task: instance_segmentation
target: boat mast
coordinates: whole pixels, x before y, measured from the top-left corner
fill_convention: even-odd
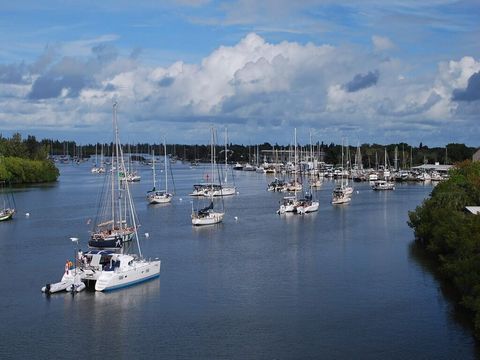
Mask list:
[[[113,157],[112,159],[111,178],[111,197],[112,219],[112,230],[116,229],[115,228],[115,178],[114,174],[117,173],[118,175],[120,171],[119,169],[119,165],[117,157],[116,156],[117,161],[113,161]],[[116,108],[117,104],[116,101],[113,105],[113,109],[112,120],[113,129],[116,129],[116,118],[115,120],[116,112]],[[112,156],[114,150],[112,148]],[[116,167],[115,171],[114,172],[115,165]]]
[[[165,181],[165,193],[168,193],[168,186],[167,169],[167,156],[166,151],[167,153],[166,144],[166,140],[165,138],[163,139],[164,145],[164,163]]]
[[[297,158],[297,130],[295,127],[294,132],[294,175],[295,179],[294,184],[294,189],[295,199],[297,199]]]
[[[394,155],[395,153],[394,160],[394,170],[397,171],[398,169],[398,146],[396,146],[395,149]]]
[[[214,129],[212,125],[211,132],[211,173],[212,179],[211,185],[212,195],[213,193],[214,175],[214,157],[215,159],[214,150]]]
[[[341,186],[343,190],[343,169],[344,171],[343,164],[343,137],[342,140],[342,172],[340,173],[341,177]]]
[[[227,183],[228,165],[228,161],[227,157],[228,157],[227,147],[228,135],[228,130],[226,126],[225,128],[225,180],[225,184]]]
[[[154,192],[156,188],[156,182],[155,165],[155,160],[154,149],[152,146],[152,162],[153,178],[153,188]]]

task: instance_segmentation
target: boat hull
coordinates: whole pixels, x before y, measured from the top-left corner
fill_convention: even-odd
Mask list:
[[[211,225],[216,224],[222,222],[224,217],[224,213],[209,212],[211,213],[207,214],[209,215],[203,216],[192,215],[192,225],[196,226]]]
[[[15,210],[9,209],[7,209],[0,212],[0,221],[12,220],[10,219],[12,219],[14,214],[15,214]]]
[[[159,277],[161,262],[159,259],[154,261],[136,261],[127,268],[108,271],[103,271],[96,281],[95,288],[96,291],[110,291],[130,286]]]
[[[167,193],[166,194],[156,195],[157,194],[149,195],[148,196],[148,200],[150,204],[160,204],[171,203],[172,199],[173,196],[171,194]]]

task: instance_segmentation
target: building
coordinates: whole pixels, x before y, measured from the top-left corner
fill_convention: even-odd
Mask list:
[[[436,171],[441,173],[445,173],[449,171],[449,170],[455,166],[451,165],[440,165],[438,162],[434,164],[426,164],[418,166],[412,167],[413,170],[428,171],[428,172],[432,171]]]
[[[473,154],[472,159],[474,161],[480,161],[480,149],[479,149]]]

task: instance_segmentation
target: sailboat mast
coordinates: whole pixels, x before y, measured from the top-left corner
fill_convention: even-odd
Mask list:
[[[168,193],[168,186],[167,169],[167,156],[166,151],[167,153],[166,146],[166,139],[164,138],[164,163],[165,181],[165,192]]]
[[[114,174],[119,172],[119,165],[118,160],[116,163],[112,158],[111,179],[111,198],[112,220],[112,230],[114,230],[115,226],[115,178]],[[116,114],[116,108],[117,104],[115,103],[114,102],[113,107],[112,122],[114,130],[116,127],[116,122],[115,118]],[[112,148],[112,156],[114,150]],[[116,167],[115,172],[114,169],[115,165]]]
[[[342,137],[342,150],[341,154],[342,166],[341,181],[341,185],[343,189],[344,184],[344,180],[343,182],[344,176],[344,140]]]
[[[127,180],[127,176],[126,171],[124,164],[123,155],[121,148],[118,129],[117,120],[117,112],[116,114],[117,102],[114,105],[114,114],[115,136],[115,146],[116,156],[117,170],[117,174],[121,171],[123,172],[123,178],[126,184]],[[117,175],[117,181],[118,188],[119,192],[118,197],[118,215],[119,229],[123,229],[123,216],[122,212],[121,189],[121,181],[122,181],[121,177]]]
[[[211,185],[212,189],[212,195],[213,193],[214,174],[214,130],[212,126],[211,131],[211,175],[212,181]]]
[[[155,159],[154,150],[152,147],[152,162],[153,178],[153,189],[157,188],[156,187],[156,182],[155,165]]]
[[[228,154],[227,150],[228,134],[228,130],[226,126],[225,128],[225,180],[225,184],[227,183],[228,165]]]
[[[297,165],[297,130],[295,127],[294,132],[294,178],[295,176],[294,186],[295,200],[297,197],[297,171],[296,173]]]

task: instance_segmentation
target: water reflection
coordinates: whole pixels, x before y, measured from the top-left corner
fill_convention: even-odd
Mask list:
[[[434,277],[441,295],[441,300],[446,299],[448,302],[448,316],[463,327],[468,334],[472,334],[474,330],[473,313],[466,309],[460,305],[461,295],[450,282],[442,277],[442,275],[438,269],[438,265],[434,259],[419,245],[413,240],[409,247],[409,255],[416,263],[420,265],[423,270]],[[472,342],[475,346],[475,353],[478,358],[480,358],[480,342],[472,339]]]

